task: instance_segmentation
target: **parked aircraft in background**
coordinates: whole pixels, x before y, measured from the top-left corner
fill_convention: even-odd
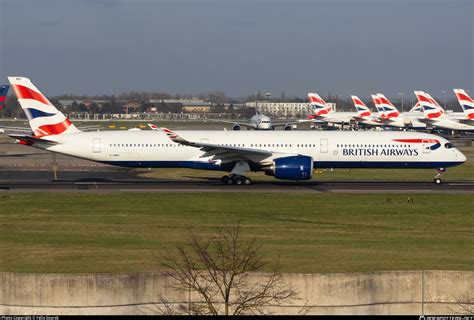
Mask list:
[[[378,111],[380,120],[384,123],[385,126],[394,127],[404,129],[426,129],[426,124],[419,121],[424,117],[423,113],[414,110],[419,110],[417,105],[408,112],[401,113],[393,104],[389,99],[382,94],[378,93],[378,94],[372,96],[373,101]]]
[[[0,110],[2,110],[4,106],[5,101],[8,93],[9,87],[8,85],[1,85],[0,88]]]
[[[249,184],[253,182],[244,174],[251,171],[261,171],[278,179],[297,181],[311,179],[314,168],[442,168],[459,165],[466,161],[466,157],[447,140],[439,136],[416,132],[385,132],[293,131],[289,132],[249,131],[222,131],[190,130],[179,132],[167,130],[82,132],[61,113],[27,78],[17,77],[8,77],[17,97],[20,105],[27,115],[33,135],[9,134],[20,143],[49,151],[107,164],[129,167],[186,168],[227,171],[231,174],[223,176],[222,181],[228,184]],[[440,176],[435,176],[435,183],[441,183]]]
[[[425,118],[421,120],[431,126],[437,128],[460,131],[474,131],[474,126],[459,122],[458,118],[446,114],[445,110],[440,106],[438,102],[427,93],[422,91],[414,91],[417,98],[423,108]]]
[[[292,125],[302,122],[300,121],[289,121],[281,122],[277,123],[272,120],[271,117],[264,115],[257,111],[255,115],[250,118],[249,122],[232,121],[220,120],[216,120],[214,121],[233,124],[232,130],[241,130],[241,127],[247,127],[248,129],[261,130],[274,130],[278,127],[282,127],[283,129],[288,131],[292,129]]]
[[[308,93],[308,99],[313,113],[307,117],[310,119],[319,120],[333,124],[337,124],[343,126],[347,124],[351,124],[355,122],[358,116],[358,112],[335,112],[330,105],[325,102],[317,93]]]
[[[471,123],[474,122],[474,99],[473,99],[469,96],[465,90],[461,89],[453,89],[458,101],[461,106],[463,110],[463,116],[459,116],[459,120],[467,123]]]
[[[374,115],[362,100],[358,97],[354,95],[351,95],[352,100],[354,104],[355,109],[357,110],[357,114],[358,115],[353,118],[360,124],[370,126],[379,126],[383,125],[382,121],[378,117]]]

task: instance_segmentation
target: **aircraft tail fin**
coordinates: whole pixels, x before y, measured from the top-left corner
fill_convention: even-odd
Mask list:
[[[421,102],[417,102],[409,112],[411,113],[412,112],[423,112],[423,108],[421,104],[419,103]]]
[[[159,127],[153,124],[148,123],[147,125],[149,126],[151,130],[155,131],[159,131],[160,129]]]
[[[52,104],[34,85],[28,78],[20,77],[8,77],[9,81],[16,94],[19,103],[26,115],[34,135],[39,137],[52,135],[56,135],[68,133],[81,132],[75,125],[71,123],[69,119]]]
[[[379,93],[377,96],[379,99],[381,108],[383,108],[385,116],[387,119],[396,118],[401,115],[397,108],[393,105],[389,99],[385,97],[385,95]]]
[[[474,99],[473,99],[469,96],[465,90],[461,89],[453,89],[457,98],[459,103],[461,106],[466,117],[470,119],[474,119]]]
[[[438,104],[436,100],[429,95],[429,94],[422,91],[413,91],[416,96],[423,110],[425,117],[429,119],[437,119],[444,116],[445,112],[443,108]]]
[[[8,85],[1,85],[0,88],[0,110],[2,110],[4,106],[5,101],[8,93],[9,87]]]
[[[333,111],[332,107],[327,104],[317,93],[308,93],[308,99],[311,107],[313,111],[314,116],[318,116],[325,115],[332,112]]]
[[[360,118],[370,117],[372,113],[371,112],[370,110],[362,100],[358,97],[354,95],[351,95],[354,105]]]
[[[381,105],[379,97],[376,95],[371,95],[371,97],[374,103],[376,109],[380,118],[385,118],[385,114],[384,110]]]

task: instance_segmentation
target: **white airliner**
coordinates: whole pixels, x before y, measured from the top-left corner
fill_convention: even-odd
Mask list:
[[[335,112],[329,104],[325,102],[323,98],[316,93],[308,93],[308,99],[313,112],[314,113],[308,116],[309,119],[320,120],[328,123],[341,125],[350,124],[354,123],[358,116],[358,112]]]
[[[378,111],[380,121],[386,126],[399,128],[406,129],[426,129],[426,124],[420,121],[420,119],[424,119],[424,115],[421,107],[419,104],[415,105],[409,112],[404,112],[400,113],[398,109],[391,102],[385,95],[379,93],[375,95],[372,95],[372,99],[376,108]]]
[[[474,122],[474,99],[473,99],[469,96],[465,90],[461,89],[453,89],[458,101],[461,106],[463,110],[463,113],[462,113],[464,117],[460,116],[459,115],[460,121],[473,122]]]
[[[27,78],[8,77],[21,106],[27,116],[34,135],[9,135],[23,144],[50,151],[98,162],[127,167],[188,168],[227,171],[231,175],[226,175],[221,179],[228,184],[251,184],[252,182],[245,174],[250,171],[262,171],[279,179],[296,181],[311,179],[314,168],[433,168],[439,170],[434,182],[441,183],[439,172],[443,168],[459,165],[466,161],[466,157],[447,140],[439,136],[416,132],[399,132],[275,131],[225,131],[193,130],[174,132],[167,129],[139,131],[113,131],[81,132],[59,111],[50,102]]]
[[[271,117],[264,115],[257,111],[255,115],[250,118],[249,122],[236,121],[218,120],[214,121],[233,124],[232,130],[239,130],[243,127],[247,127],[248,129],[261,130],[274,130],[278,127],[282,127],[284,130],[288,131],[292,129],[292,125],[302,122],[300,121],[288,121],[277,123],[272,120]]]
[[[370,126],[380,126],[384,125],[381,119],[373,114],[363,101],[357,96],[353,95],[351,95],[352,100],[355,108],[357,110],[357,114],[358,115],[353,118],[360,124]]]
[[[433,97],[427,93],[422,91],[414,91],[415,94],[421,106],[422,106],[425,118],[421,120],[434,127],[451,130],[462,131],[474,131],[474,126],[461,122],[458,116],[452,116],[448,115],[445,111]],[[469,111],[462,115],[465,120],[469,121]],[[464,111],[466,109],[463,107]]]

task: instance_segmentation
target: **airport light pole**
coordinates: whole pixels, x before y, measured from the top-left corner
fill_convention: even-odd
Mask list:
[[[401,107],[403,113],[404,111],[404,97],[405,93],[404,92],[400,92],[397,94],[401,96],[402,103]]]

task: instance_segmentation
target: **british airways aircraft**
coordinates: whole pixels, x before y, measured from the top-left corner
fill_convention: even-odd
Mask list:
[[[333,110],[332,106],[327,103],[319,94],[315,93],[308,93],[308,99],[313,112],[314,113],[308,116],[309,120],[310,119],[323,121],[329,123],[336,124],[340,125],[351,124],[356,121],[358,114],[357,112],[337,112]]]
[[[351,96],[355,108],[357,111],[357,116],[354,117],[356,121],[360,124],[370,126],[382,126],[383,124],[382,120],[378,117],[372,114],[370,110],[366,105],[358,96],[352,95]]]
[[[241,127],[246,127],[247,129],[262,130],[274,130],[278,127],[282,127],[284,131],[285,130],[292,130],[292,125],[301,123],[301,121],[288,121],[277,123],[271,119],[271,117],[265,115],[257,111],[256,110],[256,114],[250,118],[248,122],[237,121],[217,120],[213,121],[232,124],[232,130],[241,130]]]
[[[422,121],[426,122],[434,127],[451,130],[462,131],[474,131],[474,126],[461,122],[459,116],[449,116],[446,112],[432,96],[425,92],[421,91],[414,91],[415,94],[421,106],[422,106],[425,117]],[[465,120],[470,121],[468,117],[469,111],[462,115]],[[465,110],[465,107],[462,108]]]
[[[9,87],[8,85],[1,85],[0,88],[0,110],[2,110],[4,106],[5,101],[8,93]]]
[[[404,112],[400,113],[398,109],[391,102],[385,95],[379,93],[372,96],[373,101],[375,106],[379,113],[379,118],[386,126],[404,129],[426,129],[426,124],[419,120],[424,118],[421,106],[418,104],[413,107],[409,112]]]
[[[466,157],[447,140],[439,136],[416,132],[341,132],[329,131],[325,132],[303,131],[226,131],[192,130],[176,132],[167,129],[139,131],[110,131],[82,132],[61,113],[27,78],[17,77],[8,78],[21,106],[28,118],[33,135],[9,134],[20,143],[49,151],[103,163],[125,167],[166,168],[188,168],[226,171],[231,173],[222,177],[223,182],[227,184],[252,184],[252,180],[244,175],[251,171],[260,171],[279,179],[296,181],[312,179],[313,168],[426,168],[439,169],[434,183],[442,183],[438,173],[448,167],[459,165],[466,161]]]

